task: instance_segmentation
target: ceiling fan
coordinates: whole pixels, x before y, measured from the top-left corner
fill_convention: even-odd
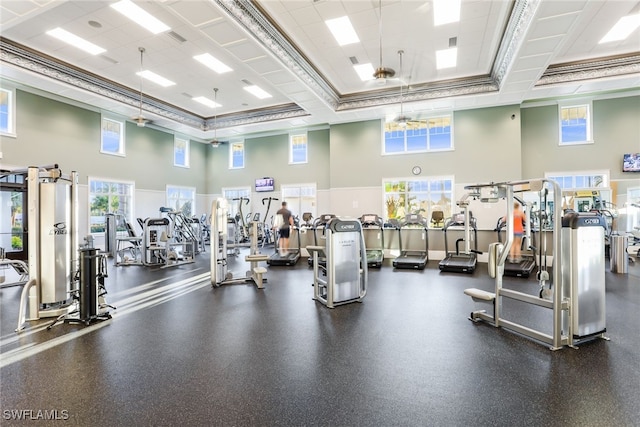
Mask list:
[[[420,121],[411,119],[412,118],[405,115],[403,109],[403,88],[404,84],[403,73],[403,57],[404,51],[399,49],[398,53],[399,57],[400,71],[400,79],[399,77],[400,85],[400,114],[394,118],[394,122],[401,127],[405,127],[417,124]]]
[[[209,143],[212,147],[216,148],[220,146],[222,144],[226,144],[229,142],[227,141],[221,141],[217,139],[217,106],[218,106],[217,102],[217,98],[218,88],[214,88],[214,138]]]
[[[380,40],[379,51],[379,67],[374,71],[373,77],[378,81],[384,82],[395,75],[395,70],[383,66],[382,43],[382,8],[381,4],[382,0],[379,0],[379,11],[380,15],[379,20],[379,36]]]
[[[143,56],[145,51],[145,47],[139,47],[138,49],[140,53],[140,82],[139,105],[139,114],[131,119],[135,121],[138,127],[144,127],[148,123],[151,121],[147,119],[142,115],[143,95],[142,88],[143,79],[142,75],[143,69]]]

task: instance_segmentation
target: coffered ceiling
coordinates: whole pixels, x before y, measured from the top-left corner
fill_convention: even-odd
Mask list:
[[[266,1],[188,0],[135,1],[138,5],[171,28],[155,35],[113,10],[111,1],[2,0],[1,7],[1,78],[41,93],[48,93],[130,118],[138,115],[141,98],[143,115],[151,125],[176,131],[204,141],[216,136],[231,138],[251,134],[397,116],[402,102],[405,114],[418,118],[452,110],[525,103],[557,97],[580,96],[638,89],[640,85],[640,29],[621,42],[597,43],[622,16],[640,12],[640,2],[613,0],[462,0],[460,22],[434,26],[432,0],[272,0]],[[361,41],[339,47],[324,21],[347,15]],[[90,55],[45,33],[58,26],[105,49],[101,55]],[[394,78],[361,81],[352,65],[369,63],[396,70]],[[234,70],[218,75],[192,58],[208,52]],[[457,66],[436,70],[436,50],[457,46]],[[148,69],[176,83],[166,89],[138,78],[142,63]],[[267,91],[272,97],[260,100],[242,89],[250,83]],[[204,96],[214,100],[214,88],[218,88],[216,109],[194,102],[193,97]],[[403,50],[401,70],[399,50]]]

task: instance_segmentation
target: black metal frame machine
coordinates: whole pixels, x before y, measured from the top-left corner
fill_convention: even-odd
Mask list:
[[[419,214],[408,214],[403,221],[399,223],[398,231],[400,255],[393,260],[393,265],[395,268],[408,269],[417,269],[421,270],[426,267],[428,260],[429,241],[428,240],[428,220],[423,217]],[[403,229],[415,229],[417,225],[422,228],[421,239],[425,245],[424,250],[420,249],[407,249],[409,245],[403,245],[402,232]]]
[[[517,262],[506,260],[504,266],[504,275],[517,277],[528,278],[536,267],[535,246],[535,242],[533,242],[533,233],[531,225],[531,206],[525,203],[520,199],[516,197],[515,198],[522,206],[526,206],[525,215],[525,222],[524,226],[525,230],[525,234],[522,240],[522,246],[527,249],[533,252],[530,254],[523,254],[521,260]],[[507,227],[506,218],[502,217],[498,219],[495,230],[498,236],[498,242],[502,243],[501,231]]]
[[[461,200],[457,202],[457,205],[463,208],[463,213],[454,215],[446,221],[442,229],[444,237],[445,257],[439,264],[439,270],[447,272],[455,272],[472,274],[475,270],[477,262],[477,254],[483,253],[477,249],[477,231],[476,220],[471,214],[468,208],[468,200],[469,195],[467,193]],[[463,227],[464,233],[464,238],[460,238],[456,240],[456,250],[454,254],[448,251],[448,245],[447,230],[451,227]],[[459,246],[460,241],[465,243],[465,248],[463,252],[460,251]],[[474,249],[471,249],[471,230],[473,230]]]
[[[376,237],[372,239],[378,243],[375,247],[369,247],[366,249],[367,257],[367,266],[374,268],[380,268],[384,260],[384,222],[377,214],[364,214],[359,219],[363,230],[363,234],[371,235],[372,233],[376,233]],[[367,240],[365,235],[365,245]]]
[[[274,230],[275,238],[274,246],[275,252],[271,255],[267,261],[267,264],[271,266],[292,266],[296,265],[301,256],[301,240],[299,226],[299,222],[294,220],[294,225],[291,229],[291,233],[295,233],[296,235],[297,247],[288,249],[286,253],[281,252],[278,247],[279,235],[278,230]],[[290,241],[293,240],[290,235]]]

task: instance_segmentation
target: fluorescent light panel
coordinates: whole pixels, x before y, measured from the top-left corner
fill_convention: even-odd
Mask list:
[[[200,62],[217,73],[220,74],[228,72],[233,71],[232,69],[218,59],[207,53],[199,55],[192,57],[196,60]]]
[[[365,63],[367,64],[362,64],[354,65],[353,67],[356,72],[362,81],[365,81],[374,80],[374,76],[373,75],[375,71],[372,64],[370,63]]]
[[[434,0],[433,9],[434,7],[434,25],[437,26],[460,21],[461,0]]]
[[[146,79],[163,87],[173,86],[175,83],[159,75],[148,70],[143,71],[135,73],[141,77]]]
[[[438,69],[451,68],[456,66],[457,62],[457,48],[450,48],[436,51],[436,68]]]
[[[202,96],[197,96],[199,97],[194,97],[192,98],[193,100],[202,104],[208,107],[213,108],[221,107],[222,105],[217,103],[210,99],[206,97]]]
[[[161,33],[170,30],[170,27],[165,24],[129,0],[122,0],[118,2],[111,4],[111,7],[123,15],[146,29],[154,34]]]
[[[611,29],[599,42],[599,44],[616,41],[624,40],[640,26],[640,13],[636,13],[638,14],[628,15],[621,18],[618,21]]]
[[[106,51],[106,50],[90,42],[63,29],[58,27],[45,33],[60,40],[68,44],[80,49],[93,55],[97,55],[102,53]]]
[[[253,86],[247,86],[243,87],[243,89],[260,99],[264,99],[272,97],[272,95],[271,95],[259,87],[255,85],[251,85]]]
[[[324,21],[340,46],[349,45],[347,44],[357,43],[360,41],[347,15],[342,17],[328,20]]]

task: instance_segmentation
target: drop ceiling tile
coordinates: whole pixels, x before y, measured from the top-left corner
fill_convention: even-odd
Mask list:
[[[234,43],[239,43],[247,38],[245,34],[227,21],[223,21],[221,22],[204,26],[201,29],[203,32],[219,45],[223,46]]]
[[[203,1],[188,1],[181,1],[168,5],[168,8],[174,11],[179,16],[192,25],[196,26],[200,26],[223,19],[223,16],[219,10],[212,3]]]

